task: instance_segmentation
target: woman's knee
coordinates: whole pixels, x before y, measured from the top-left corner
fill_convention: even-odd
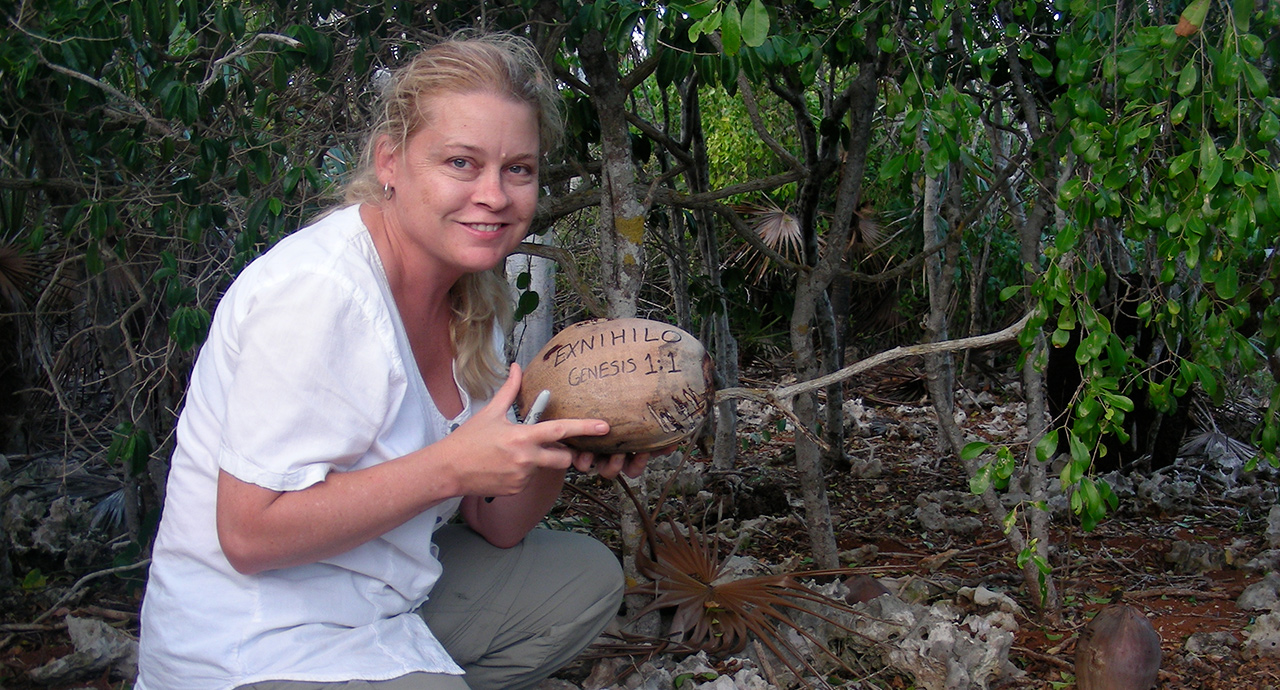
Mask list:
[[[570,578],[581,588],[597,590],[600,598],[621,598],[624,582],[623,572],[618,558],[610,548],[595,538],[577,533],[536,530],[529,535],[536,541],[528,546],[546,550],[548,560],[556,569]]]

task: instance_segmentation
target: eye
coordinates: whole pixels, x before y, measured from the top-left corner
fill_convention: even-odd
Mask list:
[[[526,176],[534,174],[532,166],[524,164],[514,164],[508,168],[508,171],[514,174],[519,175]]]
[[[463,169],[467,168],[469,164],[467,160],[462,158],[454,158],[449,161],[450,166],[456,169]]]

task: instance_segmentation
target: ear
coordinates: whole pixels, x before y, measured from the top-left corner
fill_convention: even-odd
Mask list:
[[[390,136],[382,135],[377,140],[374,146],[374,165],[378,180],[384,184],[388,183],[396,187],[396,176],[400,158],[398,149],[394,144]]]

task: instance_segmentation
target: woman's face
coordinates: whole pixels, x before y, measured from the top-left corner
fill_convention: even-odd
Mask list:
[[[444,277],[454,280],[464,274],[490,269],[504,259],[525,236],[536,209],[538,192],[539,131],[536,113],[531,106],[491,93],[441,94],[424,103],[428,122],[410,137],[402,151],[380,145],[377,156],[379,179],[395,189],[394,197],[382,205],[390,233],[425,262],[425,269],[443,272]]]

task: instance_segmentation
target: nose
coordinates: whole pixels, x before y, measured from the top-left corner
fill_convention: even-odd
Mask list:
[[[473,191],[473,202],[492,210],[498,210],[506,207],[511,201],[501,169],[491,166],[483,171],[476,181],[476,185]]]

